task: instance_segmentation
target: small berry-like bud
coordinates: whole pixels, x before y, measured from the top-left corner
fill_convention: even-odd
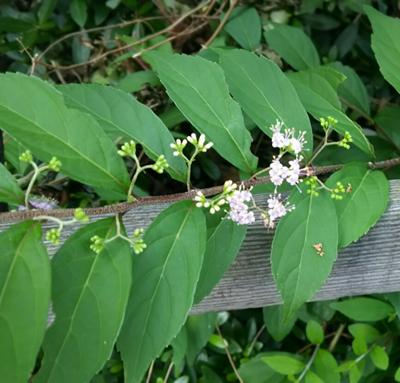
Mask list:
[[[320,124],[323,129],[326,130],[335,126],[338,122],[339,121],[331,116],[328,116],[326,119],[322,117],[320,119]]]
[[[147,246],[143,239],[139,239],[135,241],[134,241],[132,245],[133,251],[134,249],[135,254],[139,254],[143,252],[147,247]]]
[[[311,195],[316,197],[319,196],[318,187],[318,180],[316,176],[312,176],[305,181],[305,184],[309,186],[309,188],[307,191],[307,193]]]
[[[76,208],[74,211],[74,217],[76,220],[84,223],[89,221],[89,217],[86,214],[82,208]]]
[[[166,160],[164,155],[160,155],[157,159],[155,163],[152,165],[152,169],[158,173],[161,174],[163,173],[165,169],[169,167],[167,160]]]
[[[342,183],[337,181],[336,186],[331,192],[331,197],[332,199],[341,200],[343,199],[343,194],[346,193],[346,189]]]
[[[230,180],[226,181],[225,182],[223,188],[223,194],[228,196],[232,194],[237,188],[237,184]]]
[[[136,151],[136,143],[132,140],[128,142],[126,142],[122,145],[120,150],[118,150],[118,154],[122,157],[132,157],[135,155]]]
[[[351,134],[347,131],[346,131],[342,140],[338,142],[338,146],[342,147],[346,149],[350,149],[350,145],[349,144],[353,142],[353,140]]]
[[[196,194],[196,195],[193,200],[196,202],[196,207],[203,208],[201,207],[208,208],[210,205],[210,203],[201,191],[198,191]]]
[[[56,245],[58,245],[60,242],[60,237],[61,233],[59,229],[58,229],[53,228],[46,232],[46,240]]]
[[[59,172],[61,169],[62,164],[60,160],[59,161],[56,157],[52,157],[49,163],[48,164],[48,168],[51,170],[56,171],[54,172]]]
[[[98,236],[99,235],[94,235],[96,236],[91,237],[90,241],[91,241],[90,249],[96,253],[97,254],[98,254],[104,249],[105,243],[105,239]]]
[[[170,146],[174,151],[173,150],[173,155],[176,156],[182,156],[183,154],[183,150],[186,146],[187,145],[187,141],[188,140],[184,139],[183,140],[177,139],[175,143],[171,143]]]
[[[147,247],[147,246],[143,239],[144,229],[142,228],[138,228],[140,229],[135,229],[131,237],[130,243],[131,241],[131,246],[135,254],[139,254],[143,252]]]
[[[33,161],[33,157],[31,151],[27,150],[26,150],[19,156],[19,160],[22,162],[24,162],[29,163]]]

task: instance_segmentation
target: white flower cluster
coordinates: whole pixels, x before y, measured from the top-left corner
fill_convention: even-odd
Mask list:
[[[274,225],[276,220],[286,215],[290,211],[294,209],[294,207],[284,203],[283,202],[280,194],[274,194],[267,200],[268,212],[268,216],[264,216],[264,221],[266,225],[272,228]]]
[[[213,214],[221,210],[222,206],[228,204],[227,214],[227,218],[240,225],[246,225],[254,223],[256,219],[255,212],[259,211],[266,226],[273,228],[277,219],[281,218],[294,208],[282,199],[282,196],[275,191],[267,200],[267,208],[263,209],[257,206],[252,195],[251,191],[238,186],[231,181],[226,181],[221,194],[213,198],[209,199],[199,190],[194,198],[197,207],[207,208]],[[272,147],[280,149],[279,155],[275,157],[268,169],[271,181],[276,186],[281,186],[284,181],[293,186],[299,183],[301,172],[301,168],[300,163],[302,159],[301,153],[306,142],[304,137],[305,133],[301,133],[295,136],[295,129],[283,129],[283,122],[277,121],[271,128],[273,133],[272,138]],[[183,140],[178,140],[170,146],[174,151],[173,155],[184,157],[183,150],[188,142],[192,143],[198,152],[207,150],[212,144],[205,144],[205,138],[202,134],[199,139],[194,134]],[[296,157],[289,161],[287,166],[281,163],[281,159],[287,152],[292,154]]]
[[[233,221],[240,225],[246,225],[251,224],[255,222],[255,217],[254,212],[250,210],[249,202],[253,201],[252,193],[248,190],[236,190],[228,199],[230,210],[227,216]]]
[[[283,125],[284,125],[282,121],[276,120],[275,124],[271,126],[272,134],[273,132],[272,141],[272,145],[274,148],[278,148],[286,151],[293,152],[297,157],[303,149],[304,145],[306,142],[304,136],[305,136],[305,132],[300,133],[296,139],[294,129],[286,129],[282,132]]]
[[[304,138],[305,132],[301,132],[296,138],[294,129],[286,129],[282,132],[283,122],[277,120],[275,124],[271,128],[273,133],[272,138],[272,146],[280,149],[280,153],[278,157],[274,158],[270,166],[269,175],[272,183],[276,186],[280,186],[285,181],[294,186],[294,185],[298,184],[301,170],[300,165],[302,158],[300,155],[306,142]],[[291,152],[297,157],[290,161],[288,166],[283,165],[280,161],[282,157],[287,152]]]

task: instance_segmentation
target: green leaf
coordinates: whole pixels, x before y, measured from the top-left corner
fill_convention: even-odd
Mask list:
[[[41,242],[41,228],[39,222],[26,221],[15,225],[0,234],[0,347],[0,374],[2,383],[26,383],[29,379],[34,368],[37,355],[44,336],[50,299],[51,282],[49,258],[45,249]]]
[[[305,108],[315,119],[319,120],[319,118],[331,116],[338,120],[338,124],[335,126],[335,130],[342,135],[347,131],[351,134],[354,144],[368,154],[373,154],[373,148],[364,134],[360,126],[340,110],[341,108],[340,102],[335,91],[326,79],[325,79],[316,71],[307,70],[309,71],[294,73],[288,76],[295,88]]]
[[[309,320],[307,323],[306,328],[306,334],[309,341],[314,344],[320,344],[323,342],[324,338],[324,332],[322,327],[317,321],[313,320]]]
[[[117,344],[124,362],[126,383],[136,383],[140,382],[149,364],[172,340],[180,330],[192,305],[197,281],[200,273],[206,242],[206,227],[204,215],[200,209],[194,207],[192,201],[184,201],[173,205],[161,213],[155,220],[146,232],[144,240],[148,247],[144,253],[134,259],[132,293],[130,297],[124,324]]]
[[[360,380],[362,376],[362,371],[363,369],[361,364],[354,364],[350,370],[349,373],[349,379],[350,383],[358,383]]]
[[[207,343],[214,330],[216,321],[217,313],[207,313],[203,314],[189,316],[185,324],[178,335],[172,343],[175,354],[175,340],[178,339],[177,346],[181,349],[180,345],[185,344],[184,353],[181,353],[184,358],[186,355],[186,360],[189,365],[193,366],[198,355]],[[182,341],[178,338],[186,339],[186,341]]]
[[[126,92],[136,92],[143,88],[144,85],[147,84],[154,86],[159,84],[160,82],[156,74],[151,70],[143,70],[127,74],[126,76],[119,80],[116,86],[120,89]]]
[[[116,234],[116,218],[107,218],[87,225],[77,231],[65,242],[52,261],[53,283],[53,305],[56,318],[46,335],[44,342],[44,357],[40,371],[34,381],[36,383],[61,383],[66,382],[82,383],[89,382],[95,373],[100,370],[111,355],[117,335],[121,327],[131,286],[132,255],[129,244],[120,238],[107,243],[104,250],[97,254],[90,249],[90,238],[95,235],[105,238],[109,238]]]
[[[292,375],[300,373],[304,369],[305,365],[301,358],[297,355],[283,352],[274,352],[262,357],[262,361],[275,371],[281,374],[286,375]]]
[[[216,64],[198,56],[178,55],[180,54],[166,55],[150,52],[146,56],[158,74],[170,97],[192,125],[214,143],[214,148],[221,156],[241,170],[251,173],[256,169],[257,160],[250,150],[251,136],[245,127],[242,113],[238,104],[230,97],[222,69]]]
[[[72,0],[70,4],[69,10],[72,18],[81,28],[85,25],[87,18],[88,14],[87,13],[87,1],[85,0]]]
[[[92,49],[90,45],[86,43],[83,42],[88,41],[90,41],[88,33],[82,31],[82,33],[73,37],[71,46],[72,50],[72,55],[73,63],[76,64],[80,64],[85,62],[89,60],[91,52]]]
[[[225,219],[219,215],[212,215],[208,213],[206,216],[207,220],[207,243],[204,256],[204,260],[196,290],[194,302],[197,303],[209,294],[222,277],[232,263],[235,259],[239,251],[241,245],[246,235],[247,227],[243,225],[238,225],[231,220]]]
[[[6,161],[12,165],[20,175],[24,174],[28,166],[31,166],[26,163],[19,160],[20,155],[27,149],[24,147],[9,135],[3,131],[4,139],[4,145],[5,153],[4,153]]]
[[[208,341],[211,345],[217,348],[221,349],[225,349],[229,344],[225,338],[224,338],[220,335],[216,334],[212,334],[209,338]]]
[[[254,50],[260,45],[261,37],[261,22],[259,14],[255,8],[246,8],[236,13],[236,15],[229,20],[224,29],[242,48],[249,50]]]
[[[340,375],[337,370],[338,366],[336,360],[332,354],[328,351],[323,349],[319,349],[313,363],[312,368],[325,383],[340,383]]]
[[[43,0],[39,8],[38,13],[38,18],[40,23],[42,23],[46,21],[52,14],[56,5],[57,5],[58,0]]]
[[[338,302],[331,303],[331,307],[339,311],[346,316],[353,320],[358,321],[362,321],[369,322],[378,321],[386,318],[394,312],[393,307],[389,304],[380,300],[372,298],[366,297],[358,297],[356,298],[352,298]]]
[[[370,115],[369,97],[365,86],[361,79],[358,75],[354,69],[339,62],[334,62],[329,65],[346,76],[346,80],[341,84],[339,85],[338,92],[339,96],[346,106],[348,106],[368,116]]]
[[[378,113],[375,117],[375,121],[384,132],[387,137],[391,140],[396,147],[400,148],[400,131],[398,125],[399,120],[400,122],[400,108],[397,106],[386,106],[380,109]]]
[[[391,303],[395,310],[398,318],[400,318],[400,293],[398,292],[393,293],[385,294],[385,298]]]
[[[291,195],[290,203],[294,204],[295,209],[282,219],[278,224],[273,241],[271,253],[272,272],[284,302],[284,317],[286,318],[296,311],[299,307],[316,293],[328,277],[337,256],[338,230],[336,213],[334,205],[330,197],[326,192],[322,192],[316,197],[307,193],[302,186],[303,192],[296,191]],[[315,248],[316,244],[321,246],[324,255],[319,254]]]
[[[331,66],[319,66],[312,69],[312,73],[313,72],[321,76],[330,84],[333,91],[331,97],[334,104],[338,103],[340,108],[340,100],[339,102],[337,91],[340,85],[343,84],[346,79],[346,76],[335,68]]]
[[[263,308],[263,314],[264,322],[267,328],[268,332],[273,338],[275,341],[280,342],[289,334],[297,320],[297,311],[285,319],[284,316],[283,305],[276,305]]]
[[[137,101],[134,97],[116,88],[110,86],[74,84],[75,85],[62,85],[57,88],[64,94],[67,105],[71,107],[76,108],[93,115],[108,134],[113,139],[121,138],[125,140],[133,140],[143,145],[146,154],[155,161],[160,155],[164,155],[169,165],[166,171],[170,173],[174,178],[182,181],[186,181],[186,166],[182,158],[174,157],[170,144],[174,142],[174,138],[161,120],[153,113],[151,109]]]
[[[202,377],[203,381],[209,383],[224,383],[224,382],[215,371],[205,365],[203,365],[202,367],[201,365]]]
[[[395,374],[394,378],[396,382],[400,382],[400,367],[398,367],[395,373]]]
[[[355,241],[368,232],[368,231],[379,219],[386,209],[389,197],[389,184],[383,172],[370,170],[366,165],[354,163],[354,164],[345,165],[341,170],[331,175],[325,184],[330,188],[335,188],[337,182],[341,182],[346,188],[350,186],[351,192],[344,195],[342,200],[335,200],[334,202],[338,218],[339,230],[339,247],[344,247]],[[368,209],[364,208],[368,205]]]
[[[359,356],[366,353],[368,350],[368,346],[364,339],[360,337],[356,337],[352,342],[352,348],[355,355]]]
[[[356,323],[348,326],[349,331],[353,337],[362,339],[367,343],[372,343],[374,342],[381,336],[378,330],[377,330],[372,326],[368,324],[360,323]]]
[[[180,331],[171,343],[173,351],[172,357],[172,361],[174,364],[174,372],[175,376],[180,376],[185,366],[186,358],[185,358],[188,346],[188,336],[185,325],[183,326]]]
[[[65,106],[62,94],[50,85],[35,77],[9,73],[0,75],[0,126],[41,160],[47,162],[55,155],[62,163],[62,172],[71,178],[99,189],[105,190],[109,199],[125,199],[129,185],[129,177],[124,163],[118,154],[113,143],[93,117],[77,110],[69,109]],[[33,95],[28,105],[20,102],[27,94]]]
[[[316,374],[311,370],[310,370],[306,373],[305,378],[305,383],[324,383],[324,381]]]
[[[369,354],[372,361],[376,368],[383,370],[387,370],[387,369],[389,365],[389,358],[387,352],[386,352],[384,347],[377,345],[375,345]]]
[[[265,133],[271,137],[272,133],[270,127],[277,119],[283,121],[287,128],[294,128],[297,133],[302,131],[306,132],[306,138],[307,142],[306,149],[308,154],[311,154],[313,144],[312,133],[310,122],[306,112],[294,88],[276,64],[265,58],[259,57],[255,54],[241,50],[231,50],[220,54],[221,65],[224,69],[229,86],[233,95],[238,101],[245,112],[258,126]]]
[[[260,353],[260,354],[241,365],[239,369],[239,373],[245,383],[281,383],[285,378],[269,367],[266,363],[262,361],[262,357],[267,356],[267,353]]]
[[[264,33],[265,38],[270,48],[274,50],[290,65],[297,70],[307,69],[319,65],[320,61],[318,53],[315,46],[309,37],[299,28],[282,24],[273,24],[270,29],[266,30]]]
[[[398,37],[400,34],[400,19],[389,17],[369,6],[365,6],[364,9],[372,25],[373,32],[371,40],[374,53],[384,78],[400,93],[400,41]]]
[[[345,57],[353,48],[359,37],[358,28],[359,30],[358,21],[353,23],[349,23],[342,31],[337,37],[331,49],[335,51],[335,57],[336,55],[336,51],[340,59]]]
[[[19,186],[16,180],[13,176],[7,169],[5,166],[0,163],[0,202],[6,202],[11,204],[20,205],[24,203],[24,193]]]

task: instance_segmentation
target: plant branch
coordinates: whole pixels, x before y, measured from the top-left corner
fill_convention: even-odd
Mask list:
[[[244,382],[239,373],[234,362],[232,357],[230,353],[227,345],[225,344],[224,348],[230,364],[233,370],[235,375],[239,382],[240,383],[244,383]],[[223,339],[223,338],[222,334],[218,325],[216,325],[216,329],[220,337]]]
[[[220,23],[208,40],[203,44],[203,48],[206,48],[211,44],[221,31],[224,26],[228,20],[231,14],[236,6],[238,2],[238,0],[231,0],[231,3],[228,9]]]
[[[300,383],[310,369],[315,359],[320,348],[320,347],[319,343],[315,348],[311,357],[306,365],[304,369],[296,381],[296,383]]]
[[[174,202],[182,200],[186,200],[193,199],[199,189],[195,189],[187,192],[166,195],[145,197],[138,199],[131,203],[124,202],[96,208],[91,208],[85,209],[86,215],[91,216],[124,213],[133,208],[138,206]],[[6,222],[19,221],[32,218],[44,214],[50,216],[62,218],[74,216],[74,209],[55,209],[53,210],[36,210],[12,212],[0,213],[0,222]],[[317,167],[309,167],[302,171],[302,177],[307,176],[329,174],[341,169],[345,164],[332,165]],[[400,165],[400,157],[378,162],[369,162],[367,166],[371,169],[384,169]],[[268,183],[270,180],[268,176],[243,181],[242,183],[245,188]],[[223,185],[202,189],[201,190],[205,196],[210,196],[215,195],[223,191]],[[241,182],[239,179],[235,182]]]
[[[185,20],[207,5],[211,0],[206,0],[205,2],[192,9],[184,14],[171,24],[167,27],[155,33],[148,35],[145,37],[134,42],[112,49],[92,58],[86,62],[64,66],[58,66],[54,69],[61,70],[70,70],[79,67],[96,63],[96,62],[109,56],[134,47],[135,46],[142,44],[158,36],[169,32],[176,28],[180,24]],[[48,51],[50,47],[45,51],[43,52],[41,56]],[[40,63],[47,66],[49,64]],[[53,65],[49,67],[54,68]]]

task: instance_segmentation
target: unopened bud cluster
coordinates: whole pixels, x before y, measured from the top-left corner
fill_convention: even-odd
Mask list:
[[[196,153],[204,153],[212,147],[214,143],[210,142],[206,143],[206,137],[202,133],[198,139],[196,135],[197,134],[193,133],[186,138],[182,140],[178,139],[173,143],[170,144],[170,147],[174,150],[173,153],[174,156],[179,156],[185,159],[187,159],[183,151],[189,142],[194,148]]]
[[[144,229],[140,228],[141,229],[136,229],[130,237],[127,237],[118,231],[114,237],[106,239],[101,237],[97,235],[91,237],[90,242],[91,240],[90,249],[98,255],[104,249],[106,244],[109,243],[118,238],[122,239],[128,242],[135,254],[139,254],[143,252],[147,247],[147,246],[143,239]]]
[[[56,245],[57,245],[60,243],[61,231],[60,229],[52,228],[46,232],[46,240]]]
[[[346,193],[346,189],[342,183],[341,182],[337,182],[335,188],[332,189],[331,194],[331,198],[334,199],[338,200],[342,200],[343,198],[344,193]]]
[[[354,142],[353,141],[352,137],[350,133],[346,131],[342,140],[338,142],[338,146],[342,147],[346,149],[350,149],[350,143]]]
[[[223,192],[217,196],[209,199],[206,198],[204,194],[199,190],[194,198],[197,207],[202,207],[208,209],[212,215],[220,211],[222,206],[227,205],[228,201],[234,194],[237,188],[237,184],[233,183],[230,179],[224,183]]]

